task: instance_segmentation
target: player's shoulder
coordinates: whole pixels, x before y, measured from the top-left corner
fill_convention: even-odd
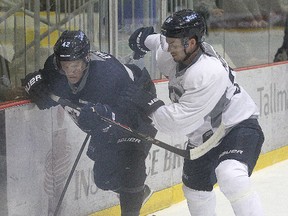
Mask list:
[[[110,59],[111,59],[115,58],[110,54],[105,52],[97,51],[91,51],[90,54],[90,59],[92,62],[95,61],[106,61]]]
[[[56,60],[54,54],[51,54],[46,60],[44,64],[44,68],[40,70],[42,75],[47,79],[57,79],[59,77],[63,76],[59,71],[59,69],[56,63]]]
[[[207,70],[211,71],[220,70],[225,70],[225,68],[223,64],[220,59],[217,58],[213,56],[209,56],[209,55],[204,54],[202,55],[201,55],[197,62],[196,61],[195,67],[199,67],[199,69]]]
[[[92,67],[100,67],[100,69],[105,71],[105,70],[109,69],[109,71],[117,71],[125,69],[123,65],[117,58],[110,54],[105,52],[97,51],[92,51],[91,54],[90,60],[90,64],[94,66]]]
[[[55,55],[53,54],[49,56],[48,57],[45,62],[44,64],[44,68],[51,68],[56,69]]]
[[[228,74],[224,67],[221,64],[216,58],[211,58],[208,56],[202,55],[195,64],[192,64],[186,71],[183,78],[183,82],[185,83],[185,86],[192,86],[196,87],[212,84],[210,83],[220,82],[221,82],[221,84],[223,79],[224,81],[228,79]]]
[[[97,70],[102,71],[102,73],[108,74],[113,73],[118,73],[116,72],[122,69],[123,71],[124,67],[113,55],[112,55],[108,53],[97,51],[92,51],[91,54],[90,64],[92,68]]]
[[[118,82],[123,82],[123,84],[127,84],[126,83],[129,78],[128,74],[123,64],[122,64],[114,57],[109,54],[106,55],[108,56],[104,56],[105,53],[99,54],[98,52],[98,56],[96,61],[95,59],[90,61],[89,70],[89,79],[96,81],[97,79],[97,83],[101,82],[106,84],[106,86],[117,85],[120,83]],[[111,56],[112,60],[107,60],[110,59],[109,56]],[[104,59],[107,58],[106,60]]]

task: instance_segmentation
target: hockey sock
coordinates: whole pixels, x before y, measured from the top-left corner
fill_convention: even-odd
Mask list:
[[[142,205],[144,192],[144,188],[143,190],[136,192],[120,192],[120,200],[121,212],[121,216],[139,216],[141,207]]]
[[[263,211],[260,200],[256,192],[252,188],[252,184],[250,179],[248,175],[248,169],[247,165],[235,160],[225,160],[219,164],[215,171],[220,189],[226,197],[230,202],[234,212],[236,216],[263,216]]]
[[[183,185],[183,191],[186,198],[190,214],[190,215],[205,216],[215,216],[216,199],[215,194],[213,191],[197,191],[193,189],[186,187],[188,186]]]

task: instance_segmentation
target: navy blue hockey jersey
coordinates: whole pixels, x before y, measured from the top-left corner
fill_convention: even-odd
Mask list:
[[[110,106],[116,115],[116,121],[135,129],[140,129],[140,131],[154,137],[156,133],[156,129],[151,126],[149,118],[139,111],[132,103],[122,102],[120,96],[121,92],[130,84],[132,83],[134,78],[132,71],[126,66],[118,61],[116,58],[109,54],[101,52],[92,52],[90,61],[86,73],[85,81],[81,80],[78,84],[74,85],[69,84],[67,78],[57,67],[54,55],[50,56],[45,63],[44,67],[41,71],[42,76],[49,87],[50,91],[61,98],[68,99],[79,106],[83,105],[81,101],[106,104]],[[120,131],[113,127],[107,131],[107,125],[104,124],[103,128],[91,132],[91,139],[87,154],[92,160],[96,160],[99,155],[103,154],[105,150],[110,151],[113,147],[115,151],[120,150],[123,148],[136,148],[145,149],[144,145],[139,143],[139,139],[134,139],[135,143],[131,142],[127,145],[120,145],[118,143],[132,136]],[[77,123],[77,113],[74,113],[73,110],[66,110]],[[48,107],[56,104],[49,104]],[[150,89],[155,90],[155,87]]]

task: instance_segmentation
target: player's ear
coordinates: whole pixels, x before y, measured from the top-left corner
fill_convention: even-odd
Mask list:
[[[191,38],[188,43],[190,44],[188,45],[192,48],[194,48],[197,44],[197,42],[195,38]]]

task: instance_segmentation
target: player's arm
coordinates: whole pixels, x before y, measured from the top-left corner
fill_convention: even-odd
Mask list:
[[[182,97],[180,98],[179,103],[175,103],[160,107],[154,112],[150,116],[155,126],[159,131],[172,134],[174,133],[186,135],[194,131],[200,127],[204,123],[204,119],[215,107],[218,102],[225,93],[225,90],[221,91],[210,91],[205,93],[204,88],[203,91],[195,92],[189,91],[184,93]],[[193,97],[193,100],[190,99]]]
[[[130,104],[119,100],[119,94],[120,90],[126,86],[128,81],[132,82],[125,74],[125,76],[117,71],[114,76],[98,77],[98,81],[102,84],[98,84],[94,91],[98,91],[101,96],[96,101],[92,98],[86,100],[89,102],[85,102],[81,109],[78,119],[78,125],[81,129],[86,130],[97,130],[107,128],[107,123],[103,121],[100,117],[104,117],[121,123],[130,127],[134,126],[132,122],[133,117],[138,118],[134,115],[133,106]]]
[[[179,102],[168,105],[166,105],[158,99],[151,96],[144,91],[141,91],[134,86],[134,87],[128,90],[127,98],[134,103],[141,109],[145,109],[145,110],[152,120],[156,128],[160,131],[166,133],[177,133],[186,134],[190,133],[198,128],[203,124],[204,118],[206,116],[212,111],[220,99],[222,98],[226,91],[228,79],[226,75],[227,74],[212,76],[201,83],[195,83],[193,79],[187,78],[191,81],[185,84],[186,86],[184,94],[180,97]]]
[[[48,65],[47,67],[47,62],[50,58],[46,61],[44,68],[44,69],[39,70],[32,73],[27,74],[23,80],[22,83],[31,101],[37,105],[39,109],[44,110],[42,109],[47,109],[53,106],[54,106],[58,105],[49,97],[50,92],[51,92],[49,79],[47,75],[45,74],[50,72]]]

